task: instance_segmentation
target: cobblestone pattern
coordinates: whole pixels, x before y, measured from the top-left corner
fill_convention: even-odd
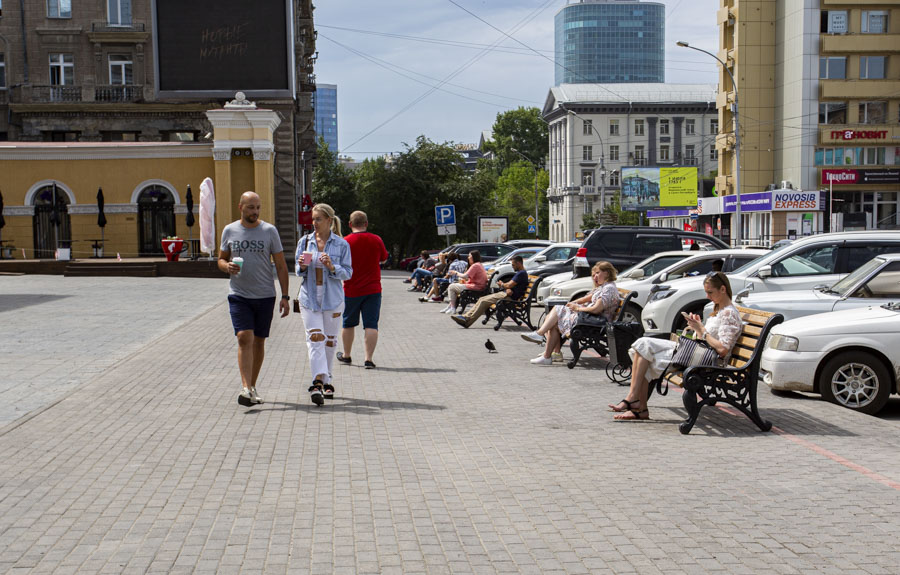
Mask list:
[[[625,394],[595,369],[530,366],[538,348],[519,339],[520,329],[460,328],[436,311],[440,306],[416,303],[397,278],[387,279],[376,371],[336,364],[337,398],[318,409],[306,395],[309,377],[300,317],[276,319],[258,389],[268,403],[253,409],[239,408],[235,346],[225,305],[219,306],[79,386],[56,405],[20,425],[0,430],[0,573],[792,573],[892,573],[900,563],[898,501],[900,431],[894,423],[855,414],[820,401],[778,398],[763,390],[759,406],[782,432],[761,434],[749,420],[720,409],[705,409],[691,436],[680,435],[675,424],[685,416],[677,393],[653,398],[651,423],[615,423],[605,406]],[[490,355],[482,347],[488,336],[500,351]],[[353,351],[362,360],[360,333]],[[888,480],[879,483],[865,469]]]

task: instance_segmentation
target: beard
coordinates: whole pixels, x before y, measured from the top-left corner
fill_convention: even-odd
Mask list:
[[[248,223],[255,223],[259,218],[260,217],[256,214],[253,214],[249,215],[243,217],[244,221]]]

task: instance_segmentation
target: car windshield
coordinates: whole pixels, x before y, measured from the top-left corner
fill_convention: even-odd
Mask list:
[[[748,270],[762,263],[763,259],[770,261],[773,261],[777,259],[781,253],[792,247],[791,244],[785,244],[779,248],[775,249],[768,253],[760,256],[748,262],[742,266],[728,273],[731,274],[739,274]]]
[[[876,257],[862,265],[854,271],[824,290],[827,293],[834,293],[843,296],[858,283],[886,262],[881,258]]]
[[[543,255],[546,259],[539,263],[555,261],[564,261],[568,259],[574,251],[572,247],[554,245],[556,246],[550,246],[538,252],[532,257],[527,259],[525,263],[527,268],[528,264],[536,264],[536,258]]]

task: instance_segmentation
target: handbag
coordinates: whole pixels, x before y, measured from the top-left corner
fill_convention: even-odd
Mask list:
[[[718,358],[718,353],[704,341],[693,339],[680,334],[671,363],[676,369],[684,369],[691,366],[714,366]]]
[[[578,325],[592,327],[605,327],[608,323],[605,317],[599,314],[593,314],[582,311],[578,313],[575,325]]]

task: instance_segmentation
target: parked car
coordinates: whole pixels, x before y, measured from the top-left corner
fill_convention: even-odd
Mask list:
[[[645,265],[649,275],[644,275],[643,268],[634,267],[634,271],[629,270],[619,276],[616,286],[639,294],[629,302],[629,313],[636,318],[640,318],[650,296],[652,288],[660,283],[685,277],[693,277],[704,276],[711,271],[713,262],[717,260],[723,260],[723,272],[730,272],[770,252],[766,249],[730,248],[732,249],[709,251],[665,252],[661,254],[683,254],[682,258],[662,268],[655,267],[653,262]],[[592,288],[592,279],[588,278],[579,278],[558,284],[551,289],[551,298],[566,297],[570,300],[586,295]],[[657,261],[670,261],[671,256],[663,256]]]
[[[900,251],[900,231],[859,231],[822,234],[805,237],[754,260],[743,267],[728,274],[734,295],[751,292],[755,293],[813,288],[817,285],[833,283],[879,254]],[[647,335],[664,336],[685,326],[681,312],[701,314],[707,302],[703,289],[703,278],[686,278],[657,284],[642,313],[642,323]]]
[[[579,246],[579,242],[562,242],[546,247],[523,262],[526,269],[530,275],[538,275],[542,277],[570,269],[571,262],[568,261],[573,257]],[[496,267],[497,271],[492,278],[491,287],[495,286],[497,281],[508,281],[514,274],[511,263]]]
[[[484,265],[487,272],[510,261],[514,256],[519,255],[523,257],[523,259],[528,259],[543,249],[540,247],[520,247],[495,260]]]
[[[517,248],[524,247],[538,247],[543,248],[553,244],[550,240],[530,239],[517,239],[515,240],[509,240],[504,243],[511,245]]]
[[[467,243],[451,246],[450,251],[457,253],[463,261],[467,258],[469,251],[478,250],[481,255],[482,263],[491,262],[507,254],[517,248],[504,243],[485,242],[483,243]]]
[[[639,262],[648,256],[664,251],[689,250],[694,243],[698,244],[701,250],[723,249],[730,247],[717,238],[706,234],[672,228],[632,226],[603,226],[593,230],[585,239],[576,254],[573,270],[576,276],[582,277],[589,276],[591,267],[598,261],[608,261],[618,269],[625,269]]]
[[[809,315],[847,309],[879,305],[900,300],[900,253],[877,256],[840,280],[830,286],[818,286],[809,290],[795,290],[760,293],[751,293],[744,297],[737,298],[736,303],[745,307],[780,313],[788,320]]]
[[[398,269],[407,270],[405,271],[412,272],[416,268],[419,257],[419,254],[415,254],[417,255],[407,257],[400,260],[398,264]],[[429,255],[433,257],[442,250],[426,250]]]
[[[897,367],[900,363],[900,302],[812,315],[788,321],[774,327],[761,357],[760,374],[764,382],[772,389],[819,393],[827,400],[847,408],[867,414],[875,414],[883,408],[891,393],[897,393]]]

